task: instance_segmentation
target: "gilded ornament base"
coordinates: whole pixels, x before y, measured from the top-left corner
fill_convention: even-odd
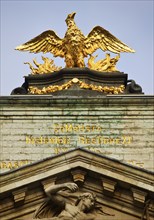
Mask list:
[[[106,94],[143,94],[141,86],[137,85],[134,80],[128,80],[128,75],[122,72],[115,71],[113,72],[101,72],[96,70],[92,70],[89,68],[63,68],[63,69],[45,74],[30,74],[27,76],[25,76],[25,81],[22,86],[14,89],[11,93],[11,95],[28,95],[35,94],[33,95],[45,94],[55,96],[65,96],[70,97],[74,96],[81,97],[94,97],[103,96]]]
[[[82,81],[77,78],[73,78],[73,79],[64,84],[60,85],[51,85],[47,87],[42,87],[44,88],[40,89],[36,87],[30,86],[28,90],[30,94],[45,94],[52,93],[63,90],[66,90],[73,86],[73,84],[77,84],[80,88],[81,89],[86,89],[96,91],[103,93],[112,94],[116,94],[123,93],[125,89],[125,86],[123,85],[117,86],[119,87],[111,86],[105,86],[90,84],[88,84]]]

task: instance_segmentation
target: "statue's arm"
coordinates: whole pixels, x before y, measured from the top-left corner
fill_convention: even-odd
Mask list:
[[[65,203],[65,199],[63,198],[64,197],[58,194],[59,191],[67,189],[71,191],[69,192],[74,192],[78,190],[78,186],[74,183],[65,183],[63,184],[59,184],[47,187],[45,190],[46,195],[54,202],[58,204],[60,204],[60,203],[64,205]]]
[[[51,195],[55,195],[58,191],[66,189],[68,189],[72,192],[74,192],[78,190],[78,188],[77,184],[73,183],[66,183],[62,184],[59,184],[52,186],[47,187],[45,191],[48,196],[50,197]]]

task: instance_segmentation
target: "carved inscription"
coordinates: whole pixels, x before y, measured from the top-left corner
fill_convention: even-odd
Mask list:
[[[78,125],[70,124],[59,124],[55,123],[54,126],[54,132],[55,134],[68,133],[93,133],[98,132],[96,133],[103,131],[103,128],[99,125],[92,125],[76,124]]]
[[[35,137],[31,135],[32,136],[26,136],[26,144],[33,144],[31,145],[36,144],[54,144],[58,145],[57,144],[59,145],[70,144],[70,138],[66,137],[67,136],[61,137],[63,136],[58,137],[54,136],[55,137],[51,137],[45,136]]]
[[[31,162],[27,160],[19,160],[17,161],[1,161],[0,164],[0,168],[3,169],[15,169],[28,164]]]
[[[108,125],[89,123],[83,124],[85,123],[56,123],[49,125],[47,135],[45,128],[44,132],[42,127],[41,136],[39,131],[37,135],[33,135],[35,134],[25,136],[25,143],[30,147],[39,147],[45,145],[51,149],[47,152],[50,154],[57,154],[68,151],[77,147],[82,147],[96,153],[101,154],[108,154],[107,149],[108,147],[125,146],[131,145],[134,139],[130,136],[119,134],[114,134],[114,130],[109,130]],[[9,169],[15,169],[27,164],[29,164],[33,161],[23,160],[17,161],[0,161],[0,170]],[[142,167],[143,167],[143,163],[134,161],[128,161],[128,163]]]
[[[132,140],[132,137],[128,136],[116,137],[105,137],[98,135],[100,136],[94,136],[92,137],[84,135],[79,135],[78,138],[78,143],[84,145],[90,145],[88,144],[95,145],[108,145],[106,144],[115,145],[123,145],[121,144],[127,145],[131,144]],[[38,137],[30,136],[26,136],[26,144],[45,144],[62,145],[71,144],[72,139],[66,136],[62,137],[63,136],[57,137],[50,137],[42,136]]]
[[[115,137],[117,138],[109,137],[105,137],[98,135],[100,136],[89,137],[82,135],[84,136],[80,135],[82,136],[79,136],[80,143],[85,144],[90,144],[103,145],[101,144],[105,145],[108,144],[112,145],[116,145],[114,144],[118,145],[127,144],[125,145],[131,144],[132,140],[133,139],[129,136]]]
[[[41,136],[34,136],[32,135],[26,136],[26,144],[30,144],[34,145],[41,144],[49,144],[57,146],[66,145],[72,145],[74,141],[79,145],[108,145],[127,145],[131,144],[133,140],[131,136],[123,136],[125,135],[118,136],[112,135],[114,136],[106,135],[104,134],[106,130],[101,126],[100,125],[90,124],[86,125],[82,124],[71,124],[67,123],[65,124],[61,124],[55,123],[54,125],[53,123],[53,128],[50,136],[45,136],[47,135]],[[109,131],[106,133],[110,133]]]

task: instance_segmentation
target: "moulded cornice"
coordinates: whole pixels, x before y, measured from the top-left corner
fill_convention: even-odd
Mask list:
[[[114,180],[119,181],[123,183],[128,184],[133,187],[134,186],[143,190],[148,190],[152,192],[154,188],[153,181],[153,173],[140,168],[134,167],[114,159],[109,158],[80,148],[74,150],[64,153],[45,159],[9,172],[1,174],[0,192],[3,193],[14,190],[14,189],[25,186],[34,182],[41,181],[45,180],[46,178],[53,177],[59,175],[64,172],[70,171],[76,168],[80,168],[85,170],[87,172],[93,172],[97,175],[101,177],[112,178],[113,182]]]

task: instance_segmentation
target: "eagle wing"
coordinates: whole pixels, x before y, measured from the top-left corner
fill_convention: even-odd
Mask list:
[[[104,51],[110,51],[114,53],[127,52],[135,52],[135,51],[122,42],[108,31],[103,28],[99,26],[95,26],[85,39],[84,46],[84,52],[86,55],[91,54],[97,50],[97,49],[101,49]]]
[[[49,30],[42,33],[34,38],[23,44],[15,48],[17,50],[25,51],[29,51],[33,53],[37,53],[41,52],[46,53],[50,52],[51,53],[56,57],[57,56],[64,57],[65,51],[64,47],[63,46],[63,39],[59,38],[54,31],[50,30]]]

